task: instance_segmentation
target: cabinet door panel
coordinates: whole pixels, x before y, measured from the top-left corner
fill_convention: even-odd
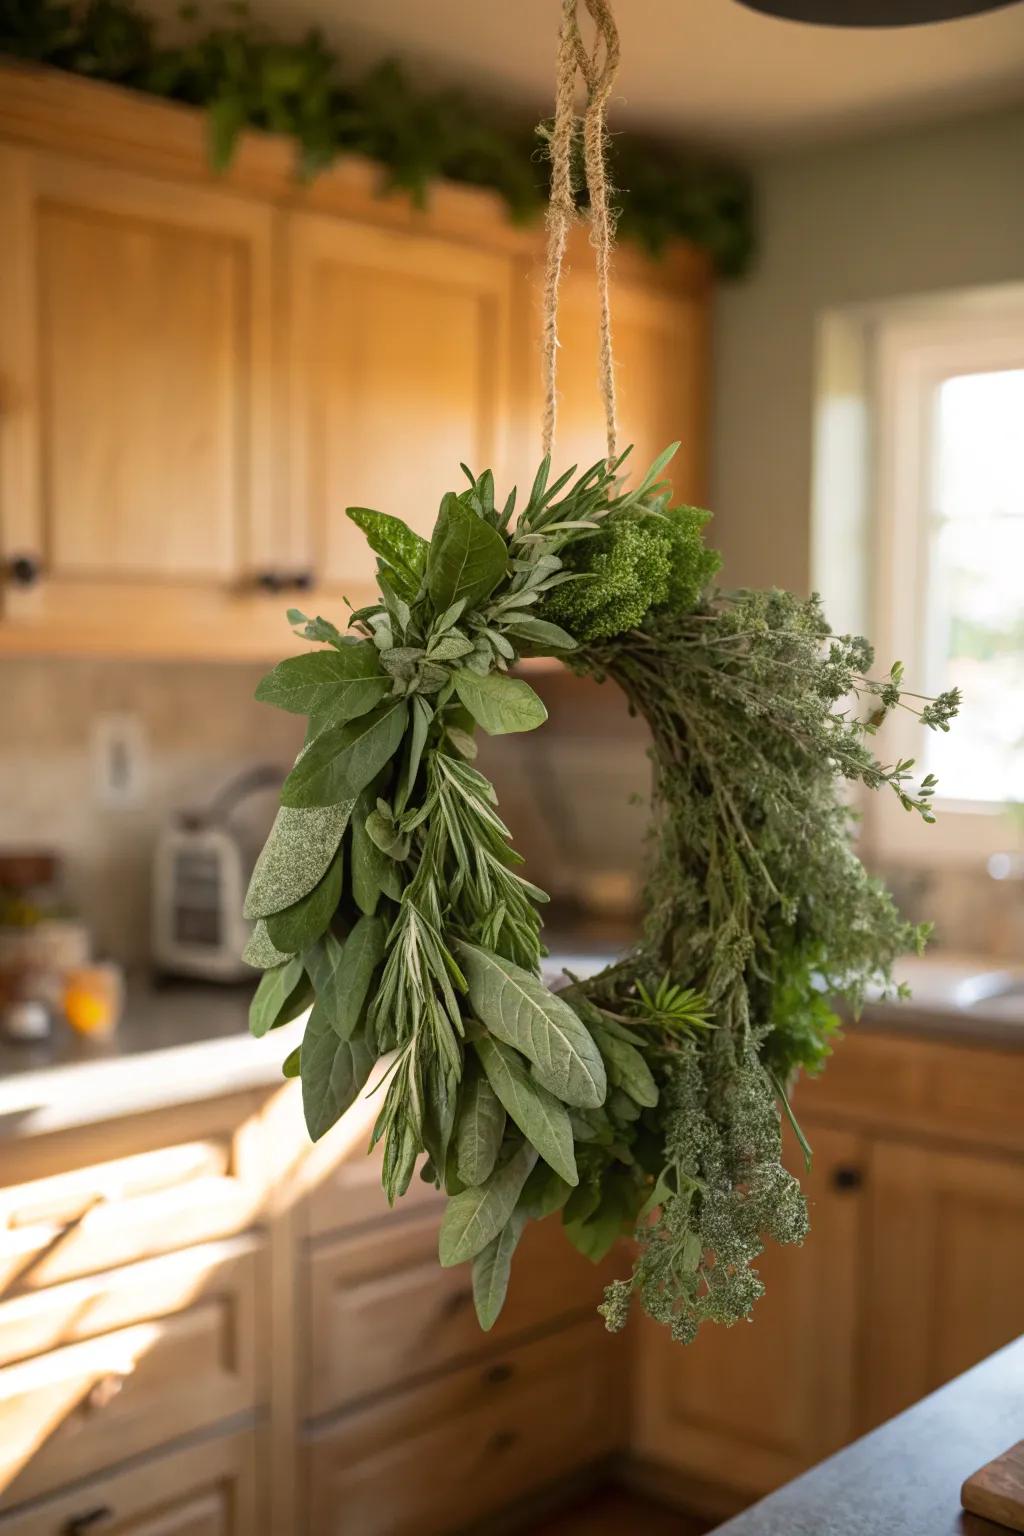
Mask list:
[[[4,435],[0,444],[1,544],[5,556],[31,556],[40,570],[32,586],[6,585],[3,616],[52,644],[54,629],[88,646],[97,632],[186,630],[191,618],[203,623],[211,597],[236,597],[253,570],[287,563],[270,494],[270,266],[274,215],[271,210],[224,193],[182,187],[57,157],[1,148],[0,209],[11,234],[0,257],[0,372],[4,387]]]
[[[314,566],[324,582],[362,592],[373,581],[375,564],[361,533],[344,516],[346,505],[366,505],[401,517],[420,533],[429,537],[442,493],[465,486],[458,464],[464,460],[476,473],[489,466],[504,479],[504,435],[508,401],[507,364],[511,261],[450,242],[392,234],[337,220],[297,217],[291,221],[292,478],[294,526],[309,518]]]
[[[845,1443],[853,1434],[857,1290],[856,1273],[862,1206],[856,1187],[837,1191],[832,1184],[839,1167],[860,1167],[864,1147],[854,1135],[816,1127],[809,1133],[815,1152],[813,1172],[801,1176],[810,1207],[811,1235],[802,1248],[781,1248],[770,1242],[757,1266],[767,1294],[756,1303],[751,1322],[728,1329],[706,1326],[691,1347],[671,1345],[662,1328],[650,1323],[640,1332],[635,1447],[639,1454],[662,1461],[689,1475],[758,1496]]]
[[[880,1141],[873,1146],[871,1162],[870,1283],[866,1292],[867,1376],[862,1429],[868,1429],[899,1412],[1024,1332],[1024,1166],[1019,1159],[950,1153]]]

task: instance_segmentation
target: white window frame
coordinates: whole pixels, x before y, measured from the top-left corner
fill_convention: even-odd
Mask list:
[[[932,414],[936,388],[947,378],[970,372],[1024,367],[1024,287],[1011,287],[833,311],[821,317],[818,329],[812,565],[833,627],[865,632],[874,642],[879,674],[896,658],[904,662],[907,687],[934,692],[940,681],[929,675],[925,627]],[[885,790],[861,796],[865,851],[878,862],[973,866],[1014,845],[1015,838],[1002,808],[989,802],[943,799],[940,779],[936,800],[937,824],[926,827]],[[925,728],[902,709],[892,716],[873,744],[883,760],[923,756]]]

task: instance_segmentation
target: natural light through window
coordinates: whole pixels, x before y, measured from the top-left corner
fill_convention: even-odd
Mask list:
[[[938,775],[944,798],[993,802],[1024,800],[1024,368],[950,376],[935,387],[931,411],[931,475],[925,611],[928,688],[933,692],[956,686],[962,690],[963,705],[956,729],[948,734],[927,733],[926,768]]]

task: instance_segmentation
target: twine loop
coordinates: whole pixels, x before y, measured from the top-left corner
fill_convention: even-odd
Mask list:
[[[541,439],[545,456],[553,447],[557,410],[558,302],[568,236],[576,217],[572,162],[577,125],[574,97],[577,74],[581,74],[588,90],[582,128],[584,176],[589,199],[590,239],[594,249],[599,303],[599,383],[604,410],[608,459],[616,458],[617,424],[610,302],[610,276],[615,216],[610,206],[606,167],[606,111],[619,61],[619,38],[608,0],[583,0],[597,28],[592,50],[588,50],[579,27],[578,0],[563,0],[557,68],[554,122],[550,140],[551,187],[547,218],[547,245],[544,276],[543,323],[543,359],[544,405]]]

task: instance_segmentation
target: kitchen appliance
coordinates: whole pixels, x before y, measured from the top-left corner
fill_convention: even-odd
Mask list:
[[[224,786],[205,809],[180,810],[158,836],[155,857],[152,917],[152,947],[154,964],[159,974],[223,982],[237,982],[253,975],[241,958],[252,927],[241,915],[245,892],[262,837],[249,838],[235,815],[242,803],[258,792],[279,788],[285,773],[278,766],[262,765],[244,771]]]

